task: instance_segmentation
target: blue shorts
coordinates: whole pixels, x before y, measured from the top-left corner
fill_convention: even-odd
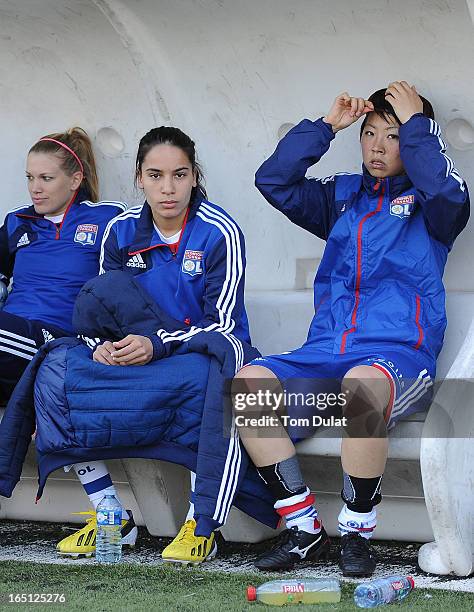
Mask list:
[[[262,366],[272,371],[280,381],[287,394],[291,392],[309,392],[313,395],[319,391],[324,394],[333,393],[338,394],[341,390],[341,382],[347,372],[356,366],[366,365],[376,367],[385,374],[389,381],[391,391],[389,404],[385,413],[385,420],[389,429],[395,425],[397,421],[413,413],[425,411],[429,408],[433,393],[433,382],[435,374],[435,363],[428,359],[418,352],[400,347],[390,347],[376,351],[372,348],[366,351],[355,351],[343,354],[333,354],[319,350],[313,346],[305,346],[287,353],[267,356],[255,359],[246,365]],[[342,417],[342,409],[337,406],[331,410],[326,406],[323,416]],[[294,410],[294,416],[302,414],[301,409]],[[287,407],[288,414],[292,415],[292,409]]]

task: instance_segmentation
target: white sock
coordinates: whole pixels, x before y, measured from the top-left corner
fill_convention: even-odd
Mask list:
[[[312,534],[321,532],[321,523],[318,519],[318,513],[316,509],[313,505],[314,497],[307,488],[304,493],[293,496],[282,500],[278,500],[275,504],[275,509],[285,520],[286,527],[289,529],[295,526],[299,529]],[[290,508],[298,504],[299,508],[292,511]]]
[[[123,506],[118,496],[115,488],[112,482],[110,475],[104,462],[97,461],[77,464],[72,466],[91,502],[95,510],[101,500],[107,495],[114,495],[122,507],[122,519],[128,519],[129,515]]]
[[[191,487],[190,492],[189,506],[188,511],[186,517],[186,521],[190,520],[194,518],[194,504],[192,500],[195,489],[196,474],[194,472],[190,472]]]
[[[308,506],[307,508],[288,514],[285,518],[286,526],[289,530],[292,526],[297,526],[297,528],[306,532],[315,534],[321,532],[321,524],[318,518],[318,513],[314,506]]]
[[[356,512],[349,509],[345,503],[338,517],[339,525],[339,531],[342,536],[351,532],[356,532],[366,539],[370,539],[372,536],[376,526],[376,510],[374,507],[371,512],[365,513]]]

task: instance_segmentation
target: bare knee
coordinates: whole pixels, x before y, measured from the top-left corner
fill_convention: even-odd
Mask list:
[[[269,390],[271,394],[281,392],[281,384],[279,380],[272,371],[265,367],[254,365],[250,365],[244,367],[237,373],[232,382],[232,394],[234,409],[239,410],[243,410],[242,406],[246,403],[246,398],[250,395],[254,396],[265,397],[265,391]],[[266,405],[260,401],[256,406],[255,402],[252,402],[253,409],[263,413],[274,410],[274,406],[271,404]]]
[[[263,366],[255,365],[248,365],[250,366],[245,366],[239,370],[234,379],[247,379],[272,378],[278,380],[274,373],[269,369]]]
[[[342,382],[342,390],[346,393],[349,405],[354,401],[358,400],[367,406],[380,412],[384,412],[388,406],[390,399],[390,384],[385,374],[373,366],[360,365],[350,369],[346,374]]]

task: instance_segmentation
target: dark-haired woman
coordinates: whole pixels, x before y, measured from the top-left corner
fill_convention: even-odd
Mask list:
[[[175,346],[203,330],[221,332],[238,351],[238,346],[234,337],[250,342],[247,319],[244,307],[244,280],[245,258],[243,236],[233,219],[221,208],[207,201],[202,182],[202,173],[196,158],[194,142],[178,128],[160,127],[150,131],[140,141],[135,167],[136,185],[145,192],[145,204],[130,209],[112,221],[105,232],[101,256],[101,271],[120,270],[133,274],[166,313],[183,323],[183,330],[170,333],[160,329],[151,337],[130,335],[118,342],[105,342],[96,348],[93,354],[94,361],[113,366],[142,365],[168,355]],[[165,560],[197,564],[216,555],[214,534],[209,538],[196,536],[192,502],[187,518],[177,537],[162,553]],[[94,505],[107,493],[114,492],[108,471],[102,461],[73,466]],[[86,526],[57,545],[60,554],[87,555],[94,553],[96,522],[93,513]],[[233,487],[235,474],[232,465],[238,458],[229,455],[228,481],[222,486]],[[134,522],[126,513],[123,517],[125,530]],[[133,536],[123,532],[123,542],[128,543]]]
[[[366,99],[340,94],[325,117],[313,122],[305,119],[283,138],[275,152],[256,172],[256,185],[270,204],[283,212],[291,221],[327,241],[314,284],[316,310],[305,345],[289,353],[258,358],[239,372],[240,383],[253,388],[253,379],[263,378],[272,386],[287,385],[304,378],[311,380],[314,393],[318,381],[324,381],[326,404],[320,408],[323,417],[344,416],[348,426],[342,439],[343,505],[338,517],[341,540],[339,564],[345,576],[370,576],[377,564],[369,543],[377,522],[376,505],[382,500],[380,489],[388,451],[387,430],[408,414],[427,410],[446,323],[442,275],[449,251],[469,218],[469,197],[466,184],[447,155],[430,103],[405,81],[396,81]],[[286,432],[282,423],[269,438],[239,428],[242,441],[275,500],[274,506],[288,527],[273,548],[256,559],[256,567],[263,571],[292,569],[295,564],[327,555],[329,542],[310,491],[301,474],[292,439],[303,437],[304,420],[300,429]],[[307,170],[325,154],[336,133],[361,119],[362,174],[338,174],[322,180],[305,178]],[[309,404],[309,415],[302,407],[286,406],[291,417],[319,418]],[[310,426],[305,435],[313,434]]]
[[[8,213],[0,230],[0,289],[4,290],[11,282],[11,288],[0,316],[0,402],[6,402],[27,365],[41,345],[57,337],[72,335],[72,314],[74,301],[83,284],[98,273],[100,246],[104,231],[110,220],[124,210],[124,205],[117,202],[98,202],[98,180],[92,145],[88,136],[81,128],[75,127],[65,132],[44,136],[30,149],[27,159],[26,174],[32,205],[19,207]]]

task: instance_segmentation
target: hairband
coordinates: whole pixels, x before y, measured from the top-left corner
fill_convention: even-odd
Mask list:
[[[44,141],[50,141],[57,144],[58,145],[70,152],[76,160],[79,165],[82,172],[84,175],[84,170],[83,165],[77,154],[68,146],[64,143],[58,140],[48,137],[44,137],[39,140],[39,142]]]

